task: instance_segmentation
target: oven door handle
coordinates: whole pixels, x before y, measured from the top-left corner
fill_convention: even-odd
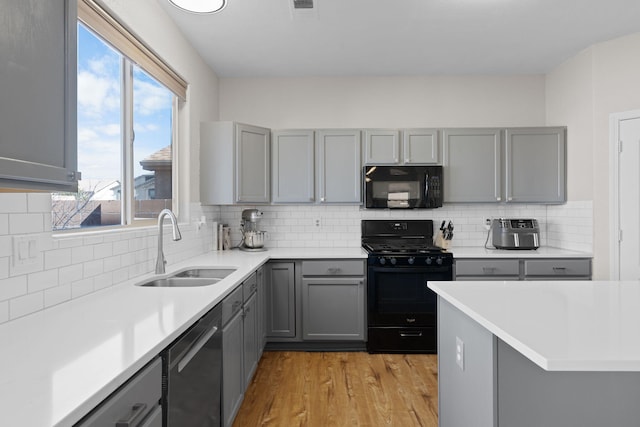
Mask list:
[[[418,331],[414,332],[400,332],[400,337],[422,337],[423,334],[422,331]]]

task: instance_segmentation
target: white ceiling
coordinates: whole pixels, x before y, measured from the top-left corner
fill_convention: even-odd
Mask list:
[[[545,73],[592,44],[640,31],[640,0],[314,0],[315,9],[293,11],[292,0],[228,0],[228,6],[217,14],[203,15],[190,14],[171,6],[167,0],[158,0],[219,77],[272,76],[363,76],[454,74],[512,74]]]

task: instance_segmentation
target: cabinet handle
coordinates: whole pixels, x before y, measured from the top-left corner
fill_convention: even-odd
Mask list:
[[[496,197],[497,202],[498,201],[501,201],[502,200],[501,197],[497,196],[499,197]]]
[[[196,355],[200,350],[218,330],[218,326],[213,326],[208,332],[191,347],[187,353],[178,363],[178,372],[181,372],[189,363]]]
[[[416,319],[414,318],[406,318],[406,322],[409,323],[415,323],[416,321]]]
[[[483,272],[486,273],[492,273],[496,271],[496,267],[483,267]]]
[[[232,305],[232,312],[234,312],[241,306],[242,302],[240,301],[235,301]]]
[[[421,331],[419,332],[400,332],[400,336],[403,337],[420,337],[422,336],[422,332]]]
[[[342,269],[335,267],[331,267],[333,268],[328,268],[327,270],[329,274],[334,274],[332,275],[338,274],[341,270]]]
[[[116,427],[130,427],[135,425],[139,417],[143,415],[146,411],[146,404],[142,403],[137,403],[132,406],[130,416],[126,419],[122,419],[116,422]]]
[[[566,267],[553,267],[553,271],[558,273],[562,272],[563,274],[566,270]]]

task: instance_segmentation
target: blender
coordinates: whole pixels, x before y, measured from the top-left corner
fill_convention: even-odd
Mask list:
[[[251,251],[265,251],[264,244],[266,236],[266,231],[259,230],[258,224],[264,213],[256,209],[246,209],[242,211],[241,228],[242,240],[239,246],[240,250]]]

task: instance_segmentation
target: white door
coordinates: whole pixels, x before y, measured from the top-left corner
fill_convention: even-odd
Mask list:
[[[618,256],[617,265],[613,264],[611,269],[615,277],[615,270],[619,272],[618,280],[640,280],[640,111],[633,114],[628,114],[617,117],[613,125],[617,127],[618,144],[618,171],[617,175],[618,187],[617,219],[619,224],[618,243],[617,248],[613,248]],[[615,263],[615,256],[611,259]]]

